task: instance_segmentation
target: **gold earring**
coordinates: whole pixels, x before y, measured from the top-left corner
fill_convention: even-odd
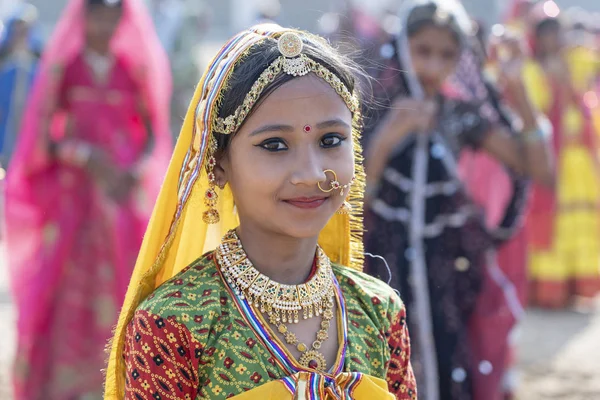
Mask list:
[[[351,204],[347,201],[344,201],[342,205],[340,207],[336,212],[336,214],[343,215],[347,215],[351,213],[352,212],[352,208]]]
[[[204,200],[205,204],[208,208],[203,214],[203,219],[204,223],[209,224],[217,224],[220,220],[220,216],[217,209],[215,207],[218,201],[218,195],[216,191],[216,178],[214,172],[214,168],[216,165],[216,158],[212,154],[208,159],[206,170],[209,183],[209,187],[206,191]]]
[[[346,190],[350,191],[349,190],[351,186],[354,182],[356,178],[357,177],[353,176],[350,181],[349,183],[340,187],[340,196],[344,196],[347,193]]]

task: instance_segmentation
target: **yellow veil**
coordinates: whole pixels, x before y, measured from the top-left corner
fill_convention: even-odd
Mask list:
[[[202,216],[205,210],[204,195],[209,183],[205,169],[212,126],[217,114],[221,98],[233,70],[251,47],[264,40],[276,39],[286,32],[292,31],[303,37],[327,46],[320,38],[309,33],[282,28],[276,25],[261,25],[234,36],[215,56],[198,85],[190,105],[139,254],[111,345],[105,390],[105,399],[122,399],[124,395],[124,384],[125,370],[122,354],[124,345],[126,328],[139,304],[161,284],[172,277],[204,253],[217,247],[223,235],[238,224],[232,193],[228,187],[221,191],[216,208],[220,215],[220,223],[212,225],[204,224]],[[362,232],[362,202],[364,193],[365,177],[362,165],[362,150],[359,143],[359,113],[355,111],[354,120],[353,139],[356,181],[351,188],[347,200],[352,205],[352,212],[347,215],[335,215],[320,234],[319,243],[332,261],[356,269],[362,269],[363,259]]]

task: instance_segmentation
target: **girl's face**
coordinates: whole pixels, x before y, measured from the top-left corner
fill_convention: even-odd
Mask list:
[[[121,19],[122,11],[120,7],[113,7],[102,5],[93,5],[87,10],[86,19],[86,36],[88,45],[99,51],[106,51]]]
[[[537,44],[536,44],[538,52],[542,54],[551,55],[559,53],[561,49],[563,41],[562,38],[562,32],[561,27],[557,24],[553,24],[547,26],[539,31],[536,38]]]
[[[448,28],[433,26],[425,26],[412,35],[409,39],[409,43],[410,53],[414,70],[426,94],[430,97],[436,95],[440,90],[445,80],[455,69],[458,59],[460,51],[460,47],[454,35]]]
[[[349,183],[354,175],[354,159],[352,143],[352,116],[344,101],[328,84],[312,74],[291,80],[278,88],[262,101],[231,140],[227,151],[220,157],[215,173],[219,184],[229,183],[232,190],[241,225],[294,238],[312,238],[317,236],[345,200],[337,189],[326,194],[319,189],[318,182],[326,190],[333,176],[324,170],[334,170],[341,185]]]
[[[29,33],[29,25],[27,22],[20,20],[16,21],[15,20],[13,27],[12,26],[13,32],[13,41],[17,43],[23,42],[27,40]]]

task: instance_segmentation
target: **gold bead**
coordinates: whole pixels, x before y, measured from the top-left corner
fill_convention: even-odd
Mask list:
[[[220,221],[220,217],[218,211],[215,209],[209,209],[203,213],[203,222],[207,224],[215,224],[219,222]]]
[[[463,257],[460,257],[455,260],[455,269],[460,272],[466,272],[470,267],[470,262],[467,258]]]
[[[298,341],[295,335],[292,333],[288,331],[285,335],[286,342],[292,345],[294,345],[299,342]]]
[[[300,352],[304,352],[307,351],[307,346],[303,343],[299,343],[297,346],[297,350]]]

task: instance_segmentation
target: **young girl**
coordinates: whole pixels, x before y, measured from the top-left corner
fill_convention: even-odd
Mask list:
[[[7,180],[7,233],[9,260],[15,304],[18,311],[18,346],[15,376],[16,399],[51,399],[98,398],[102,392],[102,369],[105,364],[104,347],[112,332],[149,216],[149,207],[157,191],[170,149],[168,126],[169,75],[167,63],[139,0],[73,0],[68,6],[42,59]]]
[[[174,155],[139,256],[112,347],[106,386],[106,399],[352,399],[416,399],[416,390],[410,362],[410,348],[404,308],[397,294],[385,284],[360,272],[363,262],[361,213],[364,182],[360,145],[358,89],[351,65],[322,39],[309,33],[263,24],[233,37],[213,59],[200,83],[191,104]]]
[[[524,194],[523,176],[527,175],[544,182],[551,182],[552,176],[544,135],[538,127],[535,113],[524,95],[519,69],[512,65],[505,77],[523,124],[522,134],[514,135],[504,125],[489,122],[484,107],[444,95],[441,90],[467,52],[470,21],[463,8],[455,2],[408,1],[401,12],[402,30],[395,44],[397,53],[380,79],[391,107],[368,137],[367,168],[368,176],[367,189],[371,199],[366,249],[370,253],[383,256],[392,268],[391,285],[399,290],[408,307],[408,323],[412,327],[415,371],[419,385],[420,399],[499,399],[504,367],[508,333],[521,308],[513,293],[506,297],[502,290],[512,287],[495,262],[494,246],[509,236],[518,216]],[[489,231],[483,214],[465,190],[459,176],[457,165],[463,149],[482,149],[510,169],[512,193],[495,229]],[[369,262],[369,270],[385,280],[390,276],[380,261]]]

